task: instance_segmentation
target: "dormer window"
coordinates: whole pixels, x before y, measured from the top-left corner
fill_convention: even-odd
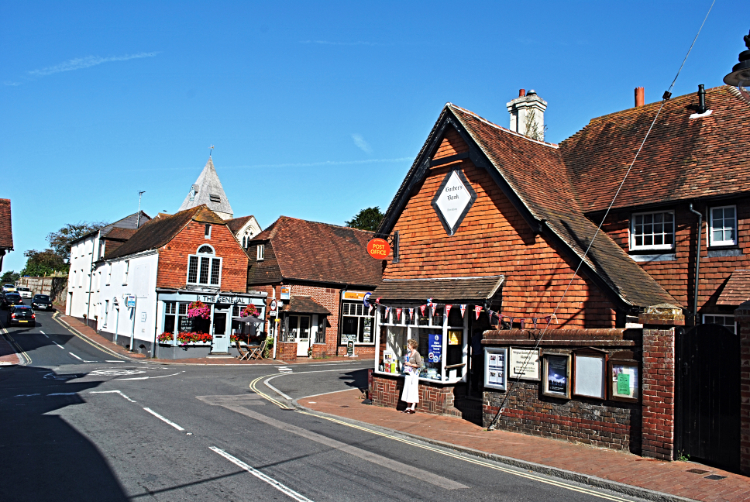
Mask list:
[[[257,247],[257,256],[256,254],[257,261],[261,261],[264,260],[264,244],[259,244]]]
[[[221,271],[222,259],[217,257],[212,257],[215,253],[213,248],[208,245],[201,245],[196,254],[188,256],[188,267],[187,284],[193,285],[214,286],[220,286],[221,278]]]
[[[210,239],[211,237],[211,225],[206,223],[204,231],[204,236],[206,239]]]

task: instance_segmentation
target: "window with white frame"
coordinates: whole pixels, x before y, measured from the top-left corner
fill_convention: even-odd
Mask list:
[[[724,315],[705,314],[703,317],[703,324],[715,324],[722,325],[735,334],[737,333],[735,319],[733,315]]]
[[[206,239],[210,239],[211,237],[211,225],[209,224],[205,224],[204,235],[204,236]]]
[[[257,249],[257,253],[256,257],[258,261],[260,261],[264,260],[264,244],[258,244]]]
[[[124,261],[123,281],[123,285],[127,285],[128,281],[129,267],[129,260]]]
[[[213,247],[206,245],[202,245],[198,250],[196,255],[190,255],[188,258],[188,272],[187,283],[195,285],[216,286],[220,286],[221,278],[221,258],[212,256],[214,253]]]
[[[728,206],[716,207],[710,208],[709,231],[709,246],[724,246],[737,244],[737,225],[736,206],[732,205]]]
[[[374,344],[374,315],[370,314],[368,308],[364,307],[363,302],[342,302],[342,336],[341,342],[344,346],[350,339],[357,344]]]
[[[631,224],[630,250],[645,249],[672,249],[674,246],[674,212],[670,211],[663,211],[659,212],[639,213],[632,215]]]

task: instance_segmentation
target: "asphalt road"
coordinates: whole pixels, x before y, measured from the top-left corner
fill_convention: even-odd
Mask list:
[[[125,361],[94,346],[65,329],[47,313],[37,313],[38,327],[7,328],[7,332],[32,361],[25,366],[0,367],[0,501],[236,500],[342,500],[373,501],[392,500],[479,501],[483,500],[546,501],[633,500],[628,498],[422,444],[345,425],[276,404],[264,394],[283,405],[291,399],[366,385],[365,362],[293,365],[290,373],[273,366],[197,366]]]

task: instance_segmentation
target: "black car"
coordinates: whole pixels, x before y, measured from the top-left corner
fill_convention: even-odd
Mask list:
[[[10,307],[14,305],[22,305],[23,301],[19,293],[12,292],[6,292],[2,298],[2,308],[6,308]]]
[[[36,321],[35,320],[35,315],[31,307],[23,305],[15,305],[10,308],[10,312],[9,325],[27,325],[34,326]]]
[[[31,303],[32,308],[39,310],[53,310],[53,305],[48,295],[38,294],[33,296]]]

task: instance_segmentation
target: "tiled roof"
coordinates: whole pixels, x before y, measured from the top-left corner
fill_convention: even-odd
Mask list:
[[[391,213],[397,212],[401,201],[414,186],[412,178],[416,176],[427,155],[431,155],[428,149],[443,122],[455,117],[458,127],[464,128],[469,140],[482,152],[471,158],[473,162],[486,162],[479,157],[486,157],[494,171],[495,179],[519,210],[534,227],[541,229],[545,226],[577,257],[582,258],[598,227],[584,216],[566,172],[566,167],[557,145],[533,140],[492,123],[469,111],[449,103],[445,107],[430,135],[387,211],[379,232],[388,234],[391,229],[388,225],[396,223]],[[612,292],[628,305],[642,307],[666,303],[676,305],[680,304],[636,263],[605,232],[600,232],[584,261],[589,270]]]
[[[374,233],[361,230],[282,216],[264,231],[250,242],[270,241],[283,278],[306,281],[365,286],[374,286],[380,283],[382,275],[382,261],[371,258],[366,251],[367,244]]]
[[[233,212],[218,176],[211,158],[210,157],[199,176],[189,191],[179,210],[181,211],[202,205],[206,205],[211,210],[228,214],[231,219]]]
[[[140,210],[140,220],[138,217],[139,213],[137,212],[120,219],[113,223],[106,225],[100,229],[88,233],[71,242],[74,243],[78,242],[88,238],[100,232],[101,237],[109,236],[114,229],[128,229],[133,230],[130,235],[140,226],[141,227],[151,220],[151,217],[144,212]],[[114,234],[116,235],[125,236],[126,232]],[[122,237],[113,237],[117,239]]]
[[[723,306],[736,306],[750,300],[750,270],[746,270],[736,269],[731,275],[717,300],[716,304]]]
[[[236,218],[226,221],[227,224],[232,233],[236,234],[250,219],[255,218],[251,215],[247,216]]]
[[[484,300],[491,299],[498,291],[504,281],[504,276],[475,277],[408,279],[385,279],[373,292],[373,298],[380,298],[384,303],[390,301],[417,301],[422,304],[430,297],[436,302],[448,302],[475,303],[482,304]]]
[[[285,312],[294,313],[318,314],[329,315],[330,311],[318,303],[313,300],[308,296],[293,295],[288,303],[283,306],[281,310]]]
[[[123,228],[115,227],[110,230],[104,235],[102,235],[102,239],[113,240],[120,240],[125,241],[132,237],[137,231],[137,229],[131,228]]]
[[[13,249],[12,223],[11,218],[11,203],[10,199],[0,199],[0,249]]]
[[[698,99],[695,93],[673,98],[666,103],[615,204],[615,208],[644,205],[719,195],[723,196],[750,191],[750,105],[740,98],[736,90],[727,85],[706,90],[706,103],[712,114],[699,118],[690,118],[697,110]],[[632,108],[594,119],[580,131],[560,144],[560,149],[582,210],[587,213],[606,209],[623,178],[661,103],[653,103],[642,107]]]
[[[105,252],[105,259],[117,258],[153,249],[157,249],[167,244],[192,220],[203,223],[224,224],[222,219],[205,206],[198,206],[172,215],[154,219],[147,224],[142,226],[128,241],[114,250],[111,254]]]

